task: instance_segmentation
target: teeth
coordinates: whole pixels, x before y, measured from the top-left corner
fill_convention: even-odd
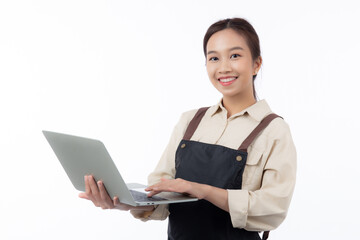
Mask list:
[[[231,78],[221,79],[220,80],[220,81],[225,83],[228,82],[232,81],[236,79],[236,77]]]

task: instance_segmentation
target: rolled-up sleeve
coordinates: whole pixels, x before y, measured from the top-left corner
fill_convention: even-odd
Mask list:
[[[263,168],[262,174],[259,178],[259,189],[228,190],[228,198],[229,210],[233,226],[237,228],[244,228],[250,231],[265,231],[274,229],[282,223],[286,216],[290,203],[294,189],[296,177],[296,150],[287,124],[282,120],[278,122],[268,135],[268,146],[262,156],[262,160],[258,165]],[[259,164],[264,161],[264,164]]]

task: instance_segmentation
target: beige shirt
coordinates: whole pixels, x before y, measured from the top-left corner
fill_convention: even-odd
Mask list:
[[[243,175],[242,190],[228,190],[228,197],[229,211],[233,226],[237,228],[244,228],[250,231],[263,231],[275,229],[285,218],[294,189],[296,174],[296,152],[288,125],[280,118],[275,118],[259,135],[248,148],[248,157]],[[250,133],[271,110],[265,100],[261,100],[244,110],[227,118],[227,111],[223,106],[221,102],[209,108],[191,139],[200,142],[220,145],[234,149],[238,149],[241,144]],[[154,171],[148,177],[149,186],[159,182],[161,177],[174,178],[175,174],[175,153],[189,123],[198,109],[183,113],[172,134],[170,141]],[[164,220],[169,214],[168,205],[160,205],[150,214],[144,216],[144,212],[132,211],[134,216],[145,221],[151,219]]]

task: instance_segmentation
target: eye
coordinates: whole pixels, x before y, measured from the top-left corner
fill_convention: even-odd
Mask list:
[[[217,61],[219,59],[216,57],[213,57],[209,58],[209,61]]]
[[[232,54],[230,58],[233,59],[241,57],[241,55],[237,54]]]

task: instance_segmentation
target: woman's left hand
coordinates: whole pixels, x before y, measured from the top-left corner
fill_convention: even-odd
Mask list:
[[[144,190],[146,191],[150,191],[150,192],[147,197],[150,197],[157,194],[161,192],[174,192],[186,194],[196,198],[201,199],[205,198],[210,190],[211,186],[188,181],[185,180],[180,178],[174,179],[168,179],[162,178],[160,182],[149,187]]]

